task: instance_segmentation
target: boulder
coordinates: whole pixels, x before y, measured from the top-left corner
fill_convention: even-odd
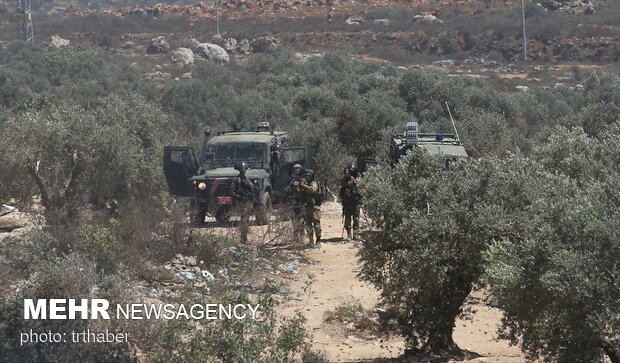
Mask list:
[[[252,48],[251,47],[249,40],[244,38],[245,39],[241,39],[237,44],[237,52],[243,54],[248,54],[250,53]]]
[[[390,24],[389,19],[388,19],[382,18],[384,19],[375,19],[374,22],[376,24],[388,25]]]
[[[237,40],[234,38],[227,38],[223,43],[223,47],[227,52],[231,53],[237,50]]]
[[[194,54],[191,49],[187,48],[178,48],[172,52],[172,63],[176,65],[180,68],[190,65],[194,63]]]
[[[202,42],[200,42],[194,38],[191,38],[189,42],[190,42],[191,48],[191,49],[195,51],[201,43]]]
[[[32,222],[31,218],[28,214],[14,211],[0,216],[0,232],[10,232],[17,229],[32,226]]]
[[[216,44],[206,43],[202,43],[194,50],[195,54],[203,58],[216,63],[228,63],[230,59],[228,54],[225,49]]]
[[[146,51],[147,54],[156,54],[167,53],[169,49],[169,45],[164,36],[159,36],[152,39]]]
[[[272,36],[261,36],[252,40],[251,44],[251,48],[253,52],[260,53],[272,53],[276,51],[281,45],[281,41],[279,39]]]
[[[50,42],[50,46],[56,48],[60,48],[68,46],[70,43],[70,41],[61,37],[57,35],[53,35],[51,38]]]
[[[350,17],[345,20],[346,24],[351,25],[359,25],[363,23],[364,23],[364,19],[360,17]]]
[[[443,21],[439,19],[435,16],[431,14],[428,14],[424,15],[416,15],[412,18],[414,22],[427,23],[443,23]]]

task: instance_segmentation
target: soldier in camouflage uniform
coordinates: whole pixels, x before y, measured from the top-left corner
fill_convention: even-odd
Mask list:
[[[359,228],[360,208],[361,196],[357,188],[356,179],[358,174],[356,163],[351,163],[344,168],[344,175],[341,181],[341,186],[339,192],[339,196],[343,207],[344,227],[347,232],[347,241],[355,240],[359,240]]]
[[[284,190],[288,197],[292,213],[292,221],[295,238],[297,238],[304,233],[304,220],[303,216],[304,204],[304,195],[300,191],[298,187],[300,182],[301,177],[304,171],[303,167],[299,164],[295,164],[290,171],[290,175],[291,177],[289,183]]]
[[[316,181],[314,181],[314,172],[311,170],[305,170],[301,177],[298,189],[303,195],[304,209],[304,219],[306,226],[306,230],[308,234],[309,242],[310,246],[320,248],[321,232],[320,216],[321,207],[316,203],[315,196],[319,190],[319,187]]]
[[[246,162],[240,162],[235,164],[235,169],[239,171],[239,175],[233,180],[231,187],[232,195],[235,199],[240,215],[240,220],[239,227],[241,243],[247,243],[248,239],[247,237],[249,228],[249,217],[253,210],[256,192],[256,186],[246,177],[246,172],[249,167]]]

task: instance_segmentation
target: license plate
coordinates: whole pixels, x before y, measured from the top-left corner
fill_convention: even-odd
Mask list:
[[[217,203],[220,204],[225,204],[229,205],[233,203],[233,199],[232,196],[218,196]]]

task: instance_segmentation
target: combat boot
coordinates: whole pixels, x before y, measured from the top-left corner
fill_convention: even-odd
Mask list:
[[[350,228],[348,228],[346,229],[347,235],[345,242],[346,240],[346,242],[350,242],[352,239],[352,233]]]

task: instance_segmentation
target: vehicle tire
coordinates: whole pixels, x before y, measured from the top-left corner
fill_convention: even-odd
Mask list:
[[[269,193],[266,191],[261,199],[261,204],[255,208],[256,223],[259,225],[269,225],[270,223],[272,213],[273,209],[272,204],[271,197]]]

